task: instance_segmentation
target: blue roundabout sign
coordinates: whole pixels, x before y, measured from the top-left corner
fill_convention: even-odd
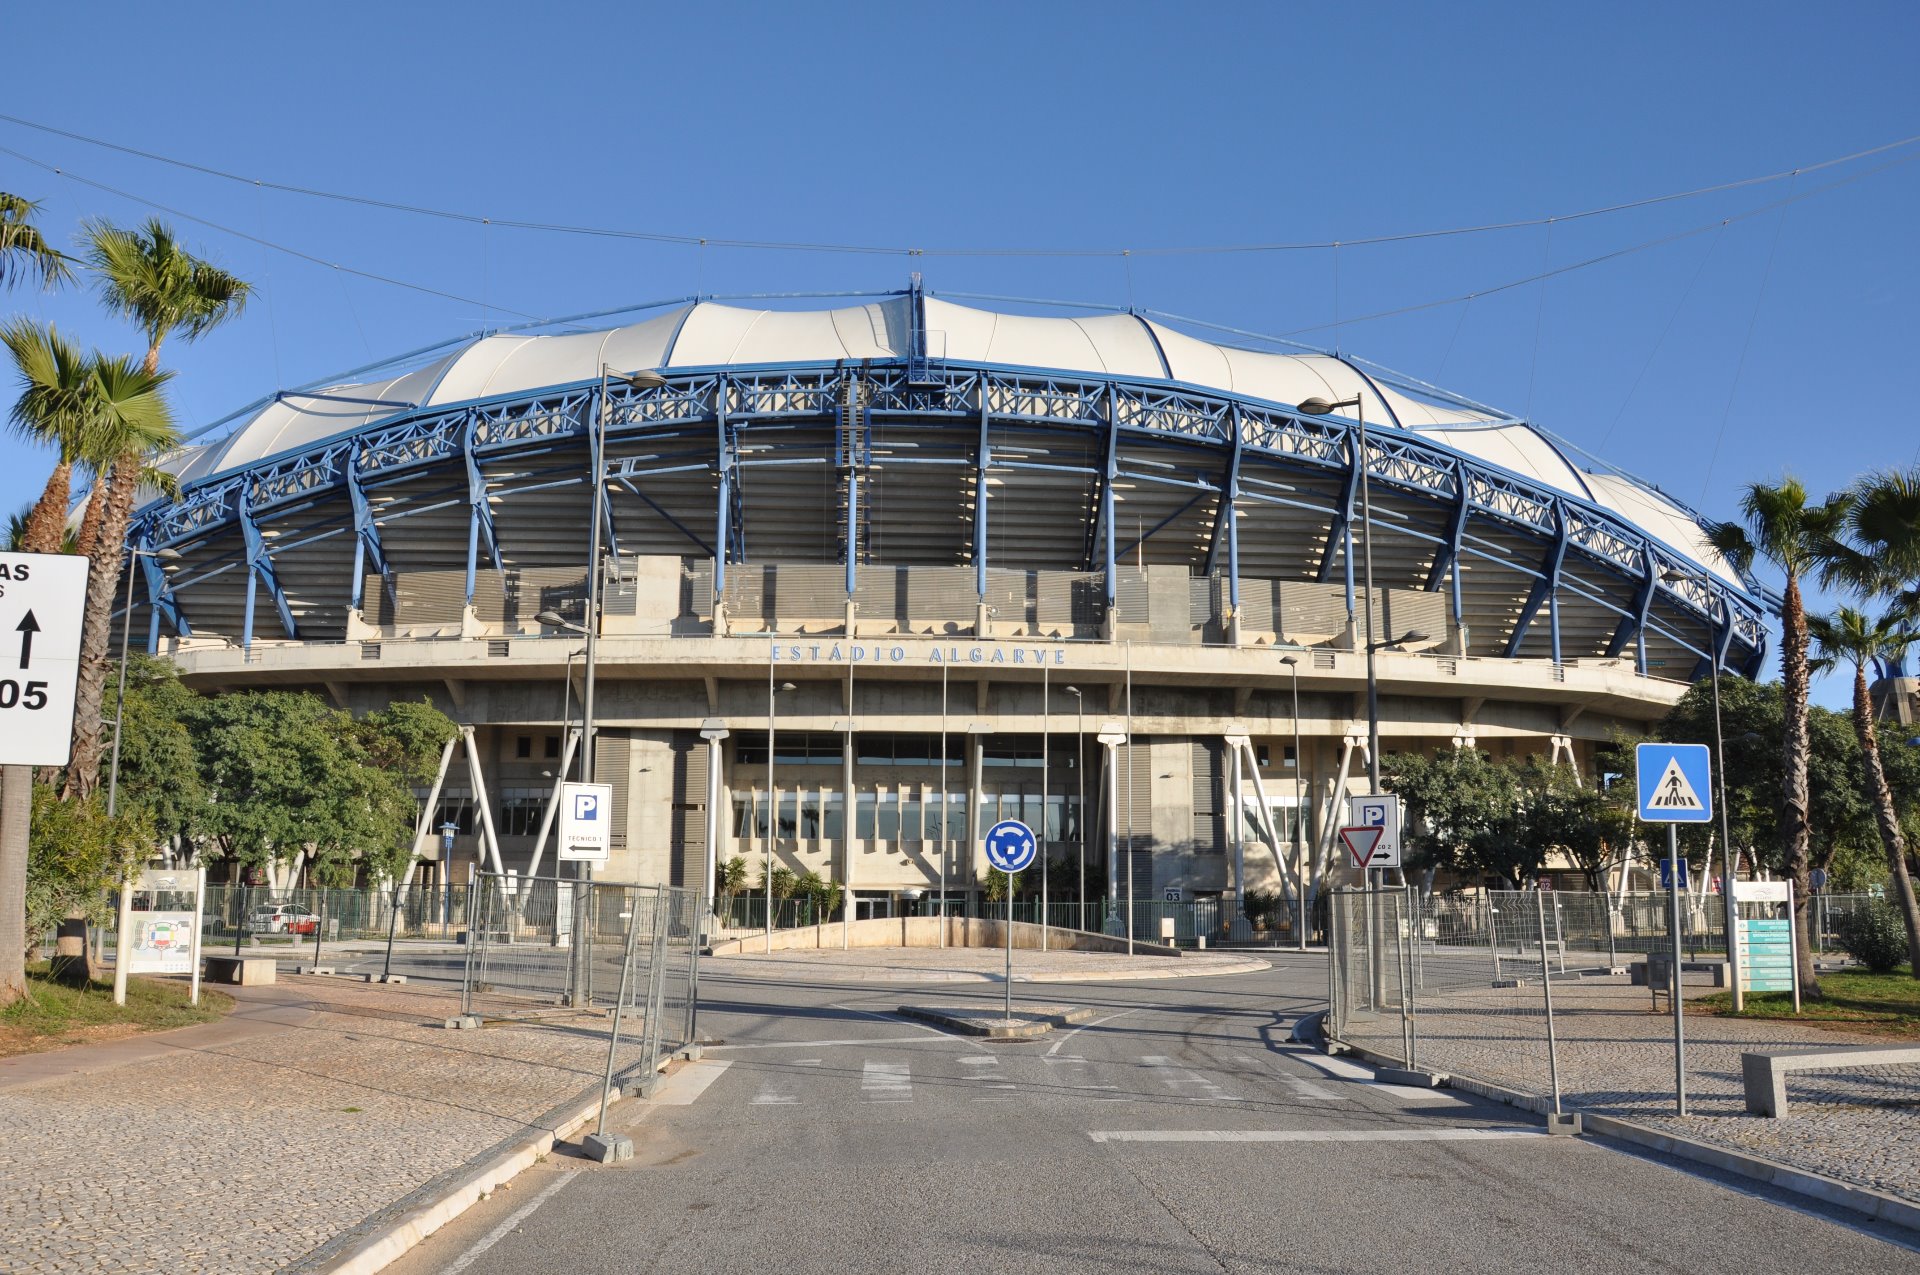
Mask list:
[[[994,824],[985,835],[986,854],[992,866],[1006,873],[1016,873],[1030,866],[1037,854],[1037,841],[1031,828],[1018,820],[1007,820]]]

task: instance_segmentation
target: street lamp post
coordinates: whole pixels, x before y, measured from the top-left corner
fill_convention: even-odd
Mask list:
[[[1077,918],[1079,923],[1076,928],[1085,930],[1085,859],[1087,828],[1087,815],[1085,803],[1085,761],[1083,711],[1084,706],[1082,692],[1075,686],[1067,686],[1066,690],[1076,701],[1076,741],[1075,766],[1078,777],[1078,805],[1076,813],[1076,839],[1078,847],[1078,867]]]
[[[775,764],[777,716],[777,695],[795,691],[795,685],[790,682],[774,685],[773,666],[770,661],[768,686],[767,797],[763,866],[766,933],[765,952],[772,953],[771,943],[773,912],[772,873],[774,869],[773,842],[777,831],[778,803],[775,782]],[[850,809],[844,817],[851,817]]]
[[[1295,755],[1294,759],[1295,801],[1290,820],[1294,834],[1292,840],[1296,855],[1296,882],[1299,912],[1296,928],[1297,950],[1306,950],[1306,929],[1310,923],[1307,899],[1307,875],[1308,867],[1301,818],[1303,800],[1304,755],[1301,745],[1298,686],[1298,659],[1290,654],[1278,661],[1290,672],[1292,692],[1292,719]]]
[[[1742,1009],[1743,996],[1739,977],[1737,945],[1735,941],[1737,909],[1734,899],[1735,870],[1730,830],[1730,818],[1726,794],[1727,776],[1721,713],[1718,649],[1708,652],[1715,731],[1714,761],[1718,774],[1717,791],[1720,813],[1723,862],[1722,891],[1728,954],[1734,973],[1732,993],[1735,1011]],[[1662,572],[1661,580],[1668,583],[1691,581],[1711,590],[1711,584],[1704,572],[1691,572],[1676,568],[1670,568]],[[1731,624],[1731,617],[1723,599],[1716,594],[1715,599],[1721,606],[1722,622]],[[1678,969],[1679,945],[1676,935],[1674,947],[1674,967]],[[1709,647],[1715,644],[1710,636]]]
[[[126,569],[127,587],[123,608],[122,640],[118,674],[118,689],[111,760],[107,812],[110,819],[117,809],[117,787],[123,731],[127,666],[130,649],[130,622],[133,604],[133,586],[137,558],[148,557],[162,561],[176,560],[181,556],[178,551],[170,548],[150,550],[129,547],[127,551],[129,558]]]

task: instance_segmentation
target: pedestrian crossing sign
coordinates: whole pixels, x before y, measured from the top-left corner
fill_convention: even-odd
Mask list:
[[[1712,820],[1712,793],[1709,749],[1703,744],[1640,743],[1636,749],[1638,800],[1638,817],[1643,822],[1706,823]]]

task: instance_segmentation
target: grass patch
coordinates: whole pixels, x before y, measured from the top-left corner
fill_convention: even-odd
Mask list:
[[[203,985],[198,1006],[188,1002],[189,988],[184,982],[137,976],[129,978],[125,1005],[114,1005],[112,980],[95,981],[82,989],[49,980],[46,962],[28,966],[26,997],[0,1012],[0,1056],[42,1051],[217,1020],[234,1008],[232,997]]]
[[[1863,1031],[1873,1034],[1920,1039],[1920,983],[1903,967],[1890,973],[1876,974],[1861,970],[1826,973],[1820,977],[1821,996],[1803,998],[1802,1013],[1793,1013],[1791,992],[1748,993],[1743,1010],[1734,1014],[1730,991],[1689,1001],[1689,1005],[1721,1016],[1795,1022],[1832,1030]]]

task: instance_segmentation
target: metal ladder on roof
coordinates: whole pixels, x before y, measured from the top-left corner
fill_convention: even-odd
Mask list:
[[[871,424],[866,383],[859,376],[849,376],[842,384],[836,409],[836,464],[841,474],[838,510],[846,561],[857,563],[867,561],[870,554],[871,503],[867,471],[871,464]]]

